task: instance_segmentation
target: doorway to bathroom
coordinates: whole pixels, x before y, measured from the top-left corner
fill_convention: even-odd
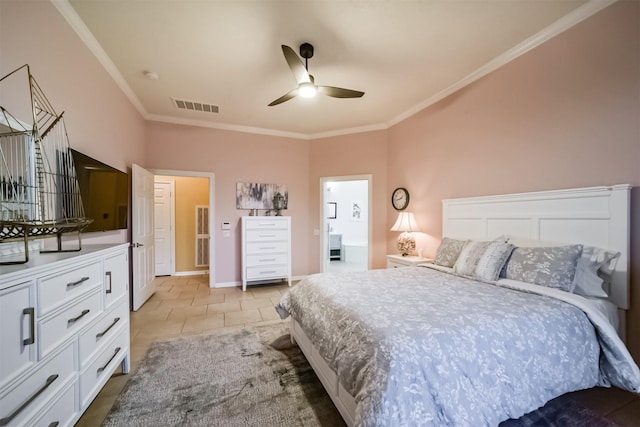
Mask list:
[[[321,240],[321,271],[325,272],[346,271],[363,271],[368,270],[370,265],[369,256],[371,229],[370,201],[372,175],[358,175],[356,176],[329,177],[321,178],[321,205],[322,209]]]

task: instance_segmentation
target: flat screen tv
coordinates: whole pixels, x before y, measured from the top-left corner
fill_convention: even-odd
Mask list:
[[[86,218],[94,220],[83,232],[88,232],[127,229],[129,202],[129,178],[128,174],[70,148],[73,159]]]

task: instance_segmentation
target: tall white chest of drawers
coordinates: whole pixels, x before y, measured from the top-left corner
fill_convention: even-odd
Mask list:
[[[28,264],[0,267],[0,426],[72,426],[89,405],[120,363],[125,374],[129,369],[129,273],[128,244],[118,245],[98,245],[85,247],[81,252],[32,255]]]
[[[286,279],[291,287],[291,217],[285,216],[278,217],[262,216],[245,216],[241,218],[242,224],[242,289],[246,292],[247,282],[264,281],[279,279]]]

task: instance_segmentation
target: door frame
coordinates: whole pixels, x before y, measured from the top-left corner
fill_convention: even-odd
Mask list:
[[[328,224],[326,216],[326,210],[325,187],[329,182],[348,181],[359,181],[366,180],[368,184],[368,217],[367,256],[367,268],[371,270],[373,253],[372,248],[373,222],[373,211],[372,207],[373,193],[373,174],[361,174],[359,175],[354,175],[323,177],[320,178],[320,272],[325,272],[328,261],[328,248],[329,244],[326,231]]]
[[[210,233],[209,244],[209,288],[215,288],[215,234],[211,231],[215,229],[214,225],[215,217],[215,174],[212,172],[188,171],[180,170],[158,169],[148,169],[156,175],[176,176],[185,177],[197,177],[208,178],[209,182],[209,229]]]
[[[172,195],[171,199],[170,212],[170,247],[171,254],[170,265],[170,274],[171,276],[175,275],[176,270],[175,263],[175,181],[174,176],[169,176],[165,178],[158,180],[157,178],[159,174],[154,174],[154,184],[159,182],[169,184],[171,188]],[[155,217],[154,219],[154,227],[155,225]],[[156,251],[155,251],[157,256],[157,249]]]

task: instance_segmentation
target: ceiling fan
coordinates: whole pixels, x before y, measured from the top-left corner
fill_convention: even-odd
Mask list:
[[[300,56],[306,60],[304,65],[291,47],[284,45],[281,46],[286,60],[299,86],[271,103],[267,106],[275,106],[291,99],[297,95],[302,97],[309,98],[314,96],[318,93],[337,98],[358,98],[363,96],[364,92],[336,87],[330,86],[321,86],[315,85],[314,77],[308,73],[308,59],[313,57],[314,49],[312,45],[308,43],[303,43],[300,47]]]

